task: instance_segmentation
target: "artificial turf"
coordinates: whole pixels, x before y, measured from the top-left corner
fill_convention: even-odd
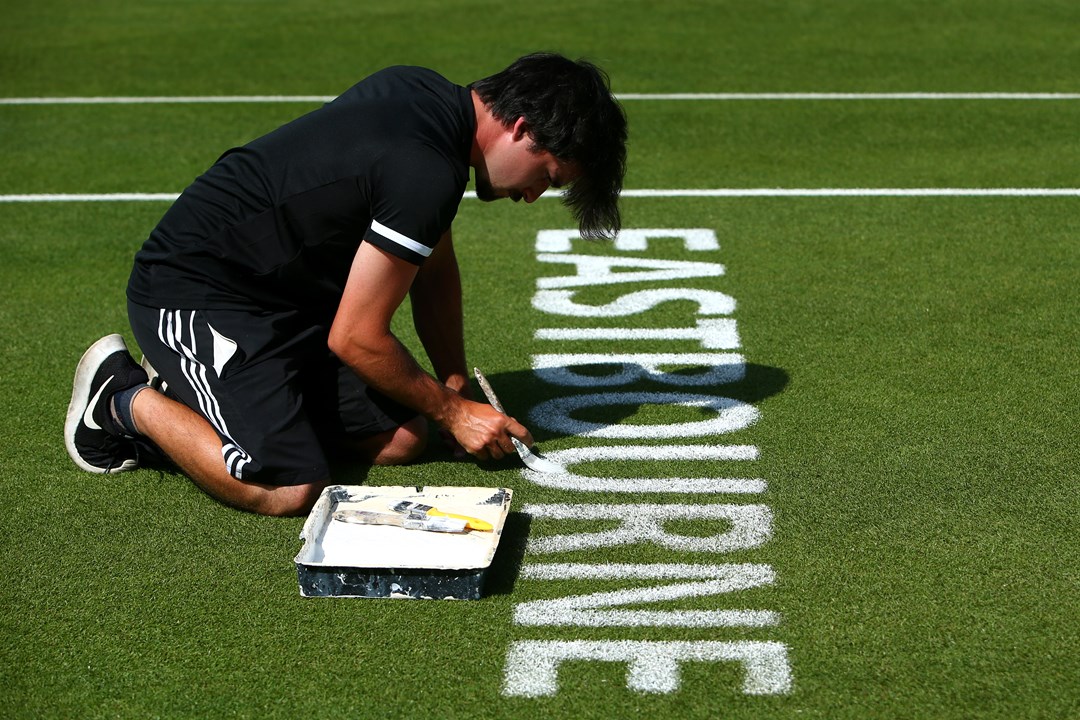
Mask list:
[[[693,390],[749,402],[761,415],[754,425],[722,436],[607,441],[532,427],[545,452],[606,445],[743,444],[759,448],[756,461],[599,460],[576,469],[600,477],[758,477],[769,485],[759,496],[556,490],[530,481],[512,460],[480,465],[454,459],[436,443],[412,468],[338,467],[340,483],[486,485],[515,487],[514,510],[484,599],[470,603],[301,598],[292,561],[303,520],[262,518],[225,509],[178,475],[145,470],[104,478],[79,472],[64,453],[61,432],[74,366],[85,347],[106,332],[127,332],[123,295],[132,255],[167,203],[0,202],[0,500],[6,580],[0,587],[0,715],[15,717],[555,717],[1065,718],[1079,713],[1075,409],[1079,400],[1078,197],[628,198],[623,205],[628,228],[706,228],[715,232],[720,249],[691,252],[669,237],[633,252],[575,242],[574,253],[723,263],[722,277],[582,287],[574,300],[598,307],[632,291],[681,287],[730,294],[748,372],[741,382]],[[1068,3],[587,3],[521,8],[492,3],[75,3],[60,0],[8,7],[0,71],[3,96],[283,94],[332,95],[382,64],[429,64],[461,83],[497,69],[521,52],[544,47],[592,57],[609,69],[618,92],[825,91],[1075,91],[1077,11]],[[1079,101],[635,101],[625,102],[633,131],[627,188],[1077,188]],[[0,106],[5,155],[0,193],[178,192],[220,153],[314,106],[314,104]],[[545,384],[530,369],[540,353],[703,352],[690,340],[543,341],[539,327],[692,327],[699,306],[679,299],[628,317],[588,318],[551,315],[532,307],[538,278],[573,274],[573,265],[538,261],[535,234],[572,223],[554,199],[525,207],[464,201],[454,230],[464,281],[468,358],[488,374],[509,411],[522,418],[546,399],[596,391]],[[654,610],[770,610],[781,619],[769,627],[539,627],[514,624],[515,609],[530,601],[659,584],[658,580],[534,580],[528,568],[554,563],[768,564],[777,581],[748,590],[633,607]],[[626,664],[576,661],[562,666],[555,696],[523,699],[503,693],[508,650],[531,640],[770,641],[786,646],[793,685],[784,695],[746,695],[735,663],[682,663],[679,690],[653,695],[626,689]],[[649,543],[545,554],[530,540],[616,528],[617,521],[557,520],[524,509],[553,504],[608,506],[632,503],[766,505],[772,534],[758,547],[730,552],[679,551]],[[708,411],[648,405],[593,408],[580,417],[621,426],[692,422]],[[727,528],[716,520],[671,522],[670,533],[707,539]],[[394,327],[417,353],[404,312]],[[621,391],[664,391],[658,383],[640,381]]]

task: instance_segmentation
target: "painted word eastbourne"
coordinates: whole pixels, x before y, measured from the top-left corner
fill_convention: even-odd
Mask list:
[[[696,303],[696,315],[683,327],[555,327],[537,329],[535,338],[541,345],[580,348],[588,341],[620,341],[620,350],[631,349],[637,340],[673,341],[678,352],[548,353],[533,355],[533,370],[542,381],[578,392],[542,402],[528,413],[531,423],[557,433],[581,438],[653,441],[649,444],[592,445],[544,454],[567,469],[558,475],[522,470],[525,479],[540,486],[581,493],[605,493],[604,499],[566,504],[531,504],[522,509],[532,518],[575,521],[579,529],[594,521],[599,530],[531,538],[521,578],[532,581],[633,580],[636,587],[522,602],[515,607],[514,622],[521,627],[593,628],[769,628],[779,624],[779,613],[763,609],[628,610],[690,598],[708,598],[775,584],[775,573],[768,564],[706,564],[678,562],[682,553],[727,553],[757,548],[770,541],[773,515],[765,504],[614,502],[611,494],[735,494],[751,498],[766,491],[766,480],[749,477],[601,477],[575,472],[578,465],[607,461],[753,461],[760,455],[756,445],[694,444],[688,439],[734,434],[759,420],[759,410],[744,402],[711,394],[710,388],[744,379],[746,367],[734,318],[735,299],[717,290],[686,287],[684,283],[723,276],[724,266],[713,262],[572,253],[576,230],[543,230],[535,239],[538,262],[572,267],[572,274],[539,278],[532,306],[541,313],[568,318],[619,318],[636,316],[671,300]],[[564,663],[609,662],[626,664],[626,688],[643,693],[674,693],[680,689],[682,664],[732,662],[742,666],[742,693],[754,695],[786,694],[793,685],[786,644],[772,641],[583,640],[583,639],[513,641],[505,661],[503,695],[536,698],[558,694],[560,668]],[[649,243],[680,242],[691,252],[719,251],[716,233],[705,229],[623,229],[614,243],[615,252],[650,251]],[[590,408],[682,406],[707,419],[668,424],[608,424],[574,418]],[[595,563],[597,550],[650,544],[672,563]],[[631,287],[605,304],[587,304],[575,296],[584,288],[616,285]],[[668,528],[679,521],[706,521],[726,528],[713,536],[681,535]],[[535,561],[550,553],[580,553],[581,562],[560,563]],[[628,392],[619,389],[645,379],[664,391]],[[660,289],[633,289],[634,283],[672,284]],[[609,287],[607,296],[623,290]]]

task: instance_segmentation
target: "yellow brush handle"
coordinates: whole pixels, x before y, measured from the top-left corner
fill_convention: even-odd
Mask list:
[[[438,516],[451,518],[465,521],[468,529],[483,531],[493,531],[493,525],[485,521],[473,517],[445,512],[436,509],[432,509],[428,511],[428,516]]]

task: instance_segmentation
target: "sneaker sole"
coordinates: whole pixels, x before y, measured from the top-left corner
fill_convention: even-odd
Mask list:
[[[139,364],[147,374],[148,378],[147,382],[154,389],[164,394],[167,389],[167,383],[163,380],[159,378],[159,374],[149,361],[144,355],[140,360]]]
[[[88,472],[99,474],[113,473],[136,469],[138,465],[137,460],[127,460],[108,470],[90,465],[83,460],[77,451],[74,440],[75,434],[87,406],[92,383],[97,370],[106,358],[116,352],[127,350],[121,334],[111,334],[95,342],[82,356],[77,366],[73,386],[72,396],[68,406],[64,432],[65,445],[68,453],[77,466]]]

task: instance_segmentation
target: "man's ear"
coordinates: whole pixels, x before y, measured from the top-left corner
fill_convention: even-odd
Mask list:
[[[525,118],[523,116],[516,119],[512,128],[512,139],[515,141],[519,141],[529,135],[529,126]]]

